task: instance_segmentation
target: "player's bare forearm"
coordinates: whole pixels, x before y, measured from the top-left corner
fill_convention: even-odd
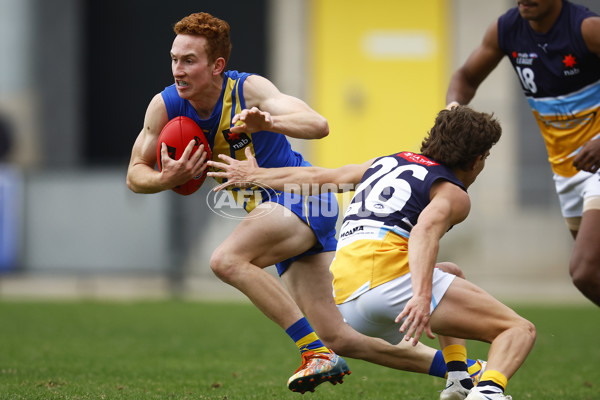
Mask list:
[[[411,232],[408,244],[408,251],[409,263],[412,277],[414,296],[431,296],[431,281],[439,250],[439,242],[447,230],[467,217],[470,206],[468,196],[463,190],[448,182],[443,182],[433,186],[432,191],[432,200],[421,213]]]
[[[429,322],[432,287],[432,278],[439,247],[439,239],[443,233],[439,231],[443,224],[433,220],[424,221],[420,220],[411,231],[408,247],[409,262],[413,295],[403,310],[395,319],[396,323],[402,322],[399,331],[405,334],[404,340],[412,340],[413,347],[417,344],[424,331],[429,338],[434,338]]]
[[[233,126],[230,130],[235,133],[245,133],[249,134],[261,131],[269,131],[283,134],[287,136],[299,139],[319,139],[329,135],[329,128],[327,120],[317,113],[309,109],[281,115],[273,115],[269,112],[253,107],[252,109],[244,110],[240,113],[235,115],[232,120]]]
[[[409,261],[412,279],[413,288],[413,292],[415,296],[431,297],[431,289],[433,270],[434,270],[439,249],[439,228],[430,225],[426,226],[417,224],[411,231],[408,247]]]
[[[244,82],[244,89],[246,105],[250,110],[244,110],[233,118],[233,123],[240,121],[240,126],[232,128],[233,133],[246,129],[250,132],[255,132],[261,130],[267,130],[283,134],[287,136],[302,139],[318,139],[329,135],[329,126],[326,119],[300,99],[280,92],[270,81],[257,75],[252,75]]]
[[[256,168],[249,171],[245,171],[242,162],[233,162],[229,164],[209,161],[209,166],[220,169],[222,171],[209,172],[207,176],[216,178],[227,179],[226,183],[215,188],[216,191],[224,189],[231,186],[247,186],[251,184],[267,187],[277,190],[297,193],[305,195],[309,195],[318,194],[326,188],[322,187],[327,184],[327,191],[338,191],[339,187],[332,182],[327,182],[327,169],[319,167],[293,167],[271,168]]]
[[[224,162],[208,161],[209,166],[219,170],[209,172],[208,177],[227,179],[226,183],[218,186],[215,190],[221,190],[231,186],[243,186],[251,183],[266,186],[278,190],[301,193],[305,195],[317,194],[325,192],[342,192],[354,189],[361,179],[363,174],[371,164],[372,159],[362,164],[350,164],[334,169],[310,166],[304,167],[260,168],[250,149],[246,148],[246,160],[237,160],[223,154],[217,156]]]
[[[496,67],[504,55],[498,44],[498,39],[497,22],[493,22],[488,28],[481,43],[470,55],[463,65],[453,75],[448,88],[446,99],[446,105],[454,101],[462,105],[468,104],[473,98],[478,88],[483,81]]]
[[[166,189],[161,187],[159,174],[154,168],[156,161],[152,158],[155,153],[151,150],[156,144],[142,131],[136,139],[132,150],[132,154],[127,172],[126,183],[129,189],[136,193],[148,194],[159,192]]]
[[[329,126],[327,120],[319,114],[311,110],[306,110],[290,114],[277,116],[273,116],[273,131],[282,133],[290,137],[301,139],[320,139],[329,135]]]
[[[159,173],[153,169],[142,163],[133,164],[129,167],[126,180],[126,184],[131,191],[142,194],[148,194],[157,193],[167,189],[169,189],[161,183]]]
[[[472,100],[476,93],[477,87],[474,86],[468,83],[461,70],[458,70],[453,76],[450,83],[446,96],[446,104],[448,105],[455,102],[461,105],[466,105]]]
[[[145,113],[143,128],[138,135],[133,146],[127,174],[126,182],[129,189],[136,193],[150,194],[169,189],[168,185],[161,174],[154,169],[157,162],[156,155],[156,150],[159,134],[168,121],[166,107],[160,94],[156,94],[152,99]]]

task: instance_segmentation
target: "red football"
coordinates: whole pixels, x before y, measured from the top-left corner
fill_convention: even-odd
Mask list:
[[[201,128],[191,118],[183,116],[179,116],[172,119],[165,125],[160,134],[157,145],[157,158],[159,171],[162,171],[161,152],[161,143],[166,143],[169,156],[173,159],[178,160],[191,140],[195,140],[195,144],[192,151],[193,155],[201,144],[204,144],[204,148],[208,155],[207,160],[211,159],[211,150],[208,142]],[[187,182],[172,189],[175,192],[182,195],[189,195],[197,191],[201,186],[206,178],[207,170],[205,170],[203,174],[192,179]]]

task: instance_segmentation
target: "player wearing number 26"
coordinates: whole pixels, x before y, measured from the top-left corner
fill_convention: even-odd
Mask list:
[[[600,199],[600,51],[600,17],[582,6],[561,0],[517,0],[517,6],[504,14],[488,28],[481,43],[452,77],[446,97],[447,104],[466,104],[473,98],[478,87],[506,54],[520,80],[525,95],[536,119],[545,142],[563,216],[576,242],[570,263],[570,273],[575,286],[589,299],[600,306]]]
[[[311,167],[261,169],[251,158],[244,162],[222,157],[229,164],[209,162],[225,171],[220,174],[231,182],[254,182],[285,190],[302,187],[313,191],[321,185],[342,189],[349,184],[357,185],[353,198],[345,213],[335,257],[331,268],[336,303],[346,322],[363,334],[382,338],[392,343],[411,340],[415,346],[424,330],[431,338],[436,331],[442,348],[446,351],[449,336],[491,342],[487,365],[476,388],[457,397],[440,397],[478,399],[481,393],[492,399],[505,399],[503,392],[509,379],[523,363],[535,340],[535,327],[474,284],[435,268],[440,238],[454,225],[463,221],[469,213],[470,201],[467,189],[483,169],[491,148],[500,139],[501,127],[489,114],[476,112],[464,105],[440,112],[427,138],[423,141],[420,154],[402,152],[374,159],[361,164],[348,165],[335,169]],[[461,381],[468,376],[462,355],[462,373],[448,363],[449,378],[452,373]],[[452,346],[459,352],[461,346]]]
[[[309,199],[298,195],[276,192],[263,187],[256,190],[259,195],[250,199],[240,196],[248,215],[214,251],[210,260],[210,268],[220,279],[243,292],[264,314],[283,329],[296,345],[302,360],[301,366],[288,380],[288,389],[300,393],[312,391],[323,382],[339,383],[349,371],[345,361],[333,352],[353,358],[359,358],[390,367],[444,377],[446,373],[443,353],[427,346],[394,346],[382,340],[358,334],[344,322],[331,297],[331,277],[329,267],[336,245],[337,201],[331,193]],[[230,26],[226,21],[206,13],[201,12],[187,15],[174,25],[175,36],[170,50],[173,84],[154,96],[147,108],[143,126],[134,143],[127,175],[127,186],[136,193],[155,193],[175,188],[202,174],[206,169],[204,143],[193,153],[197,140],[190,140],[182,154],[172,160],[166,142],[162,142],[157,155],[157,145],[165,126],[178,117],[184,117],[197,126],[191,132],[202,130],[213,158],[224,155],[242,161],[249,156],[263,166],[274,167],[309,165],[300,153],[293,151],[287,137],[302,139],[317,139],[329,135],[328,121],[300,99],[283,93],[269,80],[256,74],[237,72],[226,68],[231,49]],[[275,264],[282,281],[265,269]],[[474,374],[481,370],[479,363],[471,363],[470,372]],[[241,327],[239,342],[243,345],[247,327]],[[239,189],[235,185],[228,188],[235,193]],[[271,344],[265,343],[265,351],[270,350]],[[158,160],[161,170],[154,169]]]

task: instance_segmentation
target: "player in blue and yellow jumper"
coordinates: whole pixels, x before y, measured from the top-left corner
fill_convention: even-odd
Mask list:
[[[447,370],[439,352],[426,346],[413,349],[392,346],[383,341],[360,335],[345,324],[335,306],[331,293],[331,276],[328,268],[336,246],[335,231],[338,207],[331,193],[312,198],[258,188],[262,196],[243,203],[248,215],[215,250],[210,261],[211,268],[219,278],[243,292],[264,314],[285,330],[299,348],[304,362],[288,382],[290,390],[302,392],[313,390],[319,384],[326,381],[339,382],[348,371],[345,361],[329,349],[354,358],[361,358],[388,366],[444,376]],[[162,171],[155,170],[157,140],[162,129],[169,120],[182,115],[192,118],[202,129],[209,141],[214,160],[221,154],[244,160],[246,149],[264,167],[304,166],[309,165],[300,154],[292,150],[287,136],[302,139],[317,139],[327,136],[329,132],[327,120],[299,99],[282,93],[268,80],[258,75],[225,70],[231,48],[228,23],[205,13],[197,13],[185,17],[174,26],[176,35],[171,50],[171,65],[175,83],[154,97],[147,108],[143,127],[134,144],[127,176],[127,186],[136,193],[155,193],[173,188],[205,172],[205,153],[201,149],[190,156],[194,141],[190,143],[179,160],[169,159],[164,143],[161,150]],[[264,268],[275,264],[290,293]],[[476,374],[481,367],[474,362],[472,372]],[[304,315],[311,321],[319,335],[313,329]]]

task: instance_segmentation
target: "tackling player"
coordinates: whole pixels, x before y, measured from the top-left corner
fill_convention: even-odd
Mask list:
[[[423,332],[433,338],[433,332],[437,333],[449,369],[449,382],[440,399],[492,400],[511,399],[503,393],[508,381],[525,360],[535,341],[535,326],[472,283],[435,268],[440,238],[454,225],[463,221],[469,213],[470,201],[467,190],[482,170],[491,148],[500,139],[501,127],[489,114],[475,112],[464,105],[439,112],[430,134],[422,143],[421,154],[402,152],[368,161],[360,165],[348,165],[335,169],[314,167],[261,169],[247,153],[249,161],[241,162],[226,156],[219,157],[225,162],[209,162],[212,166],[223,170],[208,175],[229,179],[229,184],[256,183],[282,190],[305,189],[313,191],[324,185],[341,189],[350,184],[357,185],[353,199],[345,214],[335,258],[331,266],[336,303],[344,318],[353,328],[367,335],[383,338],[392,343],[411,341],[415,346]],[[464,346],[448,341],[448,336],[491,342],[486,369],[476,387],[470,390]]]
[[[395,368],[421,372],[444,377],[446,370],[442,355],[432,348],[422,345],[415,349],[405,346],[393,346],[382,340],[361,335],[346,324],[337,310],[331,295],[331,276],[328,269],[336,244],[337,201],[331,193],[321,195],[309,201],[302,196],[264,190],[262,201],[244,203],[248,215],[218,247],[211,256],[210,267],[220,279],[240,290],[268,317],[280,326],[296,344],[302,356],[302,364],[287,382],[290,390],[300,392],[311,391],[322,382],[339,382],[349,370],[344,360],[333,352]],[[205,152],[199,150],[190,157],[193,140],[179,160],[169,158],[165,144],[161,151],[162,171],[155,170],[157,159],[156,150],[159,134],[168,121],[178,116],[186,116],[193,119],[203,130],[211,146],[213,159],[223,154],[243,161],[248,154],[264,167],[309,166],[300,154],[292,150],[286,136],[304,139],[319,139],[329,134],[328,121],[299,99],[281,93],[269,80],[257,75],[225,70],[231,47],[228,23],[205,13],[195,13],[184,18],[174,26],[176,35],[171,50],[171,66],[175,83],[153,97],[147,109],[143,127],[133,146],[127,177],[127,186],[136,193],[155,193],[173,188],[201,174],[205,169]],[[275,264],[290,293],[265,268]],[[471,374],[477,374],[482,368],[471,360]],[[304,315],[308,317],[318,333],[313,329]],[[320,213],[325,207],[329,213]]]

